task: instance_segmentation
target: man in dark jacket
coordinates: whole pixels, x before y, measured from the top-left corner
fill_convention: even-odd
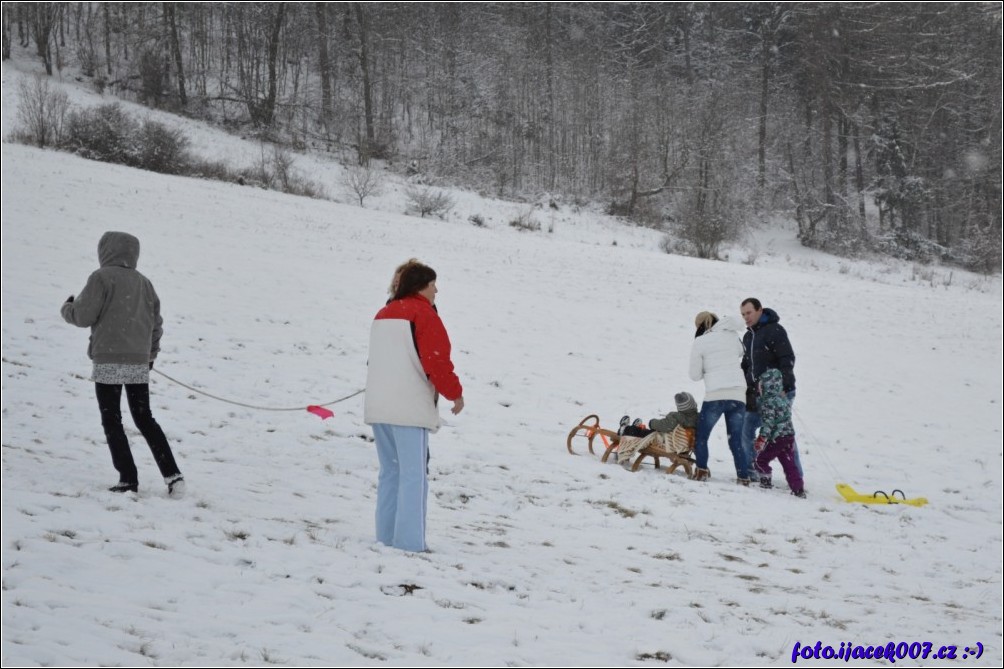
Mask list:
[[[743,340],[744,353],[741,365],[747,381],[747,412],[744,420],[742,444],[750,462],[754,461],[756,455],[753,444],[761,421],[756,402],[757,385],[761,375],[768,369],[777,369],[782,373],[784,391],[792,405],[795,397],[795,377],[794,373],[795,355],[786,331],[779,323],[780,318],[774,310],[763,307],[757,298],[749,297],[741,303],[741,314],[747,327]],[[795,461],[800,473],[802,469],[796,444],[795,449]]]

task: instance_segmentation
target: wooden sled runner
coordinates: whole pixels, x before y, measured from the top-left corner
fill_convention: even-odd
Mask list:
[[[572,429],[568,436],[566,443],[568,452],[573,455],[577,455],[572,446],[573,439],[578,436],[583,436],[587,438],[588,449],[590,453],[595,455],[593,444],[596,437],[599,436],[604,444],[604,450],[609,450],[611,443],[615,445],[619,441],[620,437],[616,432],[603,428],[599,424],[599,417],[595,414],[590,414],[580,421],[578,425]]]
[[[859,493],[850,486],[842,483],[836,485],[836,489],[846,501],[854,503],[873,504],[905,504],[918,507],[928,504],[928,500],[922,497],[907,499],[901,490],[893,490],[891,496],[882,491],[877,491],[871,495]],[[895,496],[899,492],[899,497]]]
[[[608,462],[611,456],[617,454],[622,445],[631,447],[633,460],[630,468],[632,472],[638,471],[644,459],[651,456],[655,468],[659,469],[663,458],[669,461],[667,473],[675,473],[681,466],[688,477],[692,477],[694,461],[692,455],[695,433],[694,429],[678,427],[671,433],[661,433],[655,432],[643,438],[619,436],[616,432],[600,426],[598,414],[588,415],[570,431],[566,443],[567,449],[570,454],[576,455],[572,445],[574,439],[581,436],[586,438],[589,452],[595,455],[594,441],[598,435],[605,447],[601,459],[603,463]]]

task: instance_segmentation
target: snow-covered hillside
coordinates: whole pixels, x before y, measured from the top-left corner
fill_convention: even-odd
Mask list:
[[[668,256],[658,251],[658,234],[561,207],[553,233],[522,234],[508,227],[500,204],[458,193],[458,212],[446,222],[403,216],[388,194],[384,212],[219,183],[167,177],[6,143],[2,147],[3,529],[2,656],[4,665],[480,665],[791,664],[794,645],[921,643],[984,649],[960,664],[991,667],[1002,662],[1002,301],[1000,281],[954,273],[952,281],[912,281],[910,269],[834,261],[779,239],[753,266]],[[439,272],[438,307],[451,336],[468,407],[432,438],[429,554],[406,554],[374,544],[373,527],[377,463],[359,397],[335,406],[336,417],[323,422],[305,411],[266,412],[225,405],[153,376],[154,412],[171,441],[189,486],[186,498],[168,499],[143,439],[129,430],[142,481],[138,496],[106,492],[114,477],[89,378],[85,333],[62,322],[58,306],[97,268],[96,241],[105,230],[128,230],[143,241],[140,267],[160,292],[166,327],[158,369],[207,392],[254,405],[286,408],[330,401],[356,391],[364,382],[369,326],[397,263],[416,255]],[[648,417],[671,409],[675,391],[703,392],[686,374],[694,314],[704,309],[734,314],[750,294],[779,312],[798,354],[796,422],[809,498],[735,486],[722,424],[711,437],[711,482],[701,484],[646,468],[636,473],[564,450],[567,431],[589,412],[612,424],[624,413]],[[926,507],[847,505],[834,491],[840,481],[864,491],[900,489],[931,501]],[[202,150],[237,141],[203,128]],[[4,69],[4,128],[11,121],[9,71]],[[487,229],[465,222],[471,212],[487,216]],[[896,664],[944,665],[932,658]]]

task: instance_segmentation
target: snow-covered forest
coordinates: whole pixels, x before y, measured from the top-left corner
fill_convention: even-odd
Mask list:
[[[14,2],[3,5],[3,58],[29,46],[49,73],[80,78],[107,94],[213,121],[245,136],[257,135],[293,148],[327,150],[367,165],[372,158],[419,165],[428,178],[515,200],[546,194],[569,202],[602,201],[609,212],[676,234],[673,251],[710,258],[753,225],[780,215],[796,221],[801,243],[847,256],[872,251],[918,261],[942,260],[983,272],[996,271],[1001,259],[1001,8],[996,3],[155,3]]]

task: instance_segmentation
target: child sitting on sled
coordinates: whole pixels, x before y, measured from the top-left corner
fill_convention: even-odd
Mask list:
[[[678,426],[687,428],[696,429],[699,415],[696,402],[691,394],[684,392],[676,393],[674,398],[677,410],[669,413],[663,418],[654,418],[649,421],[648,427],[644,426],[638,418],[633,421],[628,415],[621,418],[618,434],[622,436],[617,457],[618,464],[628,462],[631,458],[641,447],[642,439],[650,435],[654,432],[671,433]]]
[[[627,414],[621,418],[618,434],[623,436],[642,437],[649,435],[654,431],[669,433],[679,425],[684,427],[696,429],[699,415],[696,402],[690,393],[683,392],[675,394],[674,398],[678,411],[669,412],[663,419],[655,418],[651,419],[647,428],[639,417],[633,420]]]
[[[760,400],[759,407],[762,423],[755,447],[758,453],[754,466],[760,475],[760,484],[762,488],[772,488],[770,461],[777,458],[781,465],[792,494],[801,498],[805,497],[804,483],[794,459],[794,429],[791,416],[791,407],[783,388],[782,373],[776,369],[768,369],[760,378]]]

